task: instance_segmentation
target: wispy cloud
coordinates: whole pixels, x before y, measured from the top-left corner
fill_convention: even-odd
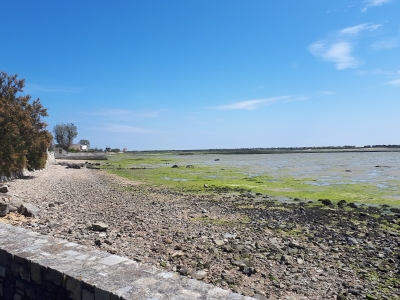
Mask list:
[[[336,66],[336,69],[341,70],[348,68],[354,68],[358,67],[361,63],[357,58],[353,56],[352,51],[353,53],[353,47],[351,43],[347,42],[335,42],[337,43],[321,42],[320,41],[314,43],[309,46],[309,51],[315,56],[320,58],[325,61],[334,62]]]
[[[380,6],[384,4],[387,4],[391,2],[391,0],[366,0],[362,3],[365,3],[365,5],[361,10],[362,12],[366,12],[370,7]]]
[[[115,117],[127,119],[132,118],[153,118],[158,117],[163,110],[149,111],[136,111],[124,109],[110,108],[106,108],[108,109],[100,109],[96,111],[90,112],[86,112],[83,114],[102,116]]]
[[[399,47],[400,45],[400,40],[397,38],[388,38],[375,42],[370,46],[376,50],[388,50]]]
[[[348,27],[343,29],[338,32],[341,35],[346,35],[355,36],[359,34],[361,32],[365,30],[374,30],[378,29],[381,25],[382,24],[365,23],[354,26],[350,27]]]
[[[128,125],[114,124],[102,124],[102,125],[95,127],[88,128],[91,130],[114,133],[121,133],[140,134],[154,134],[159,133],[161,132],[156,130],[145,128],[132,126]]]
[[[290,98],[290,96],[282,96],[278,97],[275,97],[263,99],[248,100],[244,101],[236,102],[229,104],[211,107],[208,107],[212,109],[227,110],[254,110],[260,107],[261,105],[270,104],[277,101],[286,100]]]
[[[41,92],[60,93],[78,93],[82,90],[81,89],[77,88],[62,88],[48,87],[42,86],[35,84],[27,84],[24,89],[27,92]]]
[[[386,83],[387,84],[397,87],[400,87],[400,78],[393,80]]]
[[[355,46],[355,39],[358,38],[363,31],[373,31],[379,28],[382,24],[366,23],[362,23],[354,26],[341,29],[324,39],[319,40],[311,44],[308,48],[311,54],[319,58],[324,61],[333,62],[337,70],[343,70],[349,68],[356,68],[363,63],[353,54]]]

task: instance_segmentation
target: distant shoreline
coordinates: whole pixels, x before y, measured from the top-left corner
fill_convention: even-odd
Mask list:
[[[251,148],[229,149],[213,149],[191,150],[154,150],[132,151],[128,151],[128,153],[137,154],[174,154],[183,155],[206,154],[280,154],[303,153],[345,153],[388,152],[400,152],[400,147],[314,147],[301,147],[297,148]]]

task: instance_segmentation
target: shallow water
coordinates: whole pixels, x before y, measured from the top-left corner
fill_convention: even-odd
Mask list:
[[[328,186],[331,184],[344,184],[367,183],[375,186],[382,190],[389,189],[399,191],[392,197],[400,199],[400,153],[398,152],[360,152],[346,153],[304,153],[282,154],[251,154],[229,155],[214,155],[208,154],[184,156],[172,156],[178,161],[185,164],[217,166],[226,167],[235,167],[241,169],[246,174],[250,176],[268,175],[276,177],[289,177],[301,179],[310,179],[309,185]],[[214,160],[219,158],[219,162]]]

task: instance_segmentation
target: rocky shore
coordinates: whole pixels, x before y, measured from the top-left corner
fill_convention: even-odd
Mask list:
[[[183,276],[187,276],[260,299],[400,299],[400,209],[383,206],[375,207],[360,206],[342,201],[340,205],[334,205],[327,199],[314,203],[294,198],[292,203],[281,203],[266,195],[226,193],[222,192],[194,195],[156,188],[112,176],[100,170],[87,168],[67,168],[61,165],[50,165],[47,169],[33,173],[25,178],[7,182],[7,191],[0,194],[0,202],[18,204],[18,201],[39,208],[32,215],[12,212],[0,218],[0,222],[5,222],[109,252],[178,272]]]

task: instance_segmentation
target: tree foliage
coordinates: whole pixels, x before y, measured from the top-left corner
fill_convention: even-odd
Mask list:
[[[26,167],[31,170],[34,169],[40,169],[44,167],[47,159],[47,155],[46,150],[52,140],[52,134],[45,129],[47,124],[42,121],[43,117],[48,116],[47,111],[37,99],[30,103],[31,95],[17,95],[22,92],[25,85],[25,79],[17,79],[17,75],[8,75],[4,72],[0,72],[0,175],[4,175],[8,176],[15,172],[20,172]]]
[[[68,123],[70,124],[58,124],[54,126],[53,131],[55,139],[62,149],[68,151],[73,142],[73,139],[78,135],[77,131],[77,127],[72,123]]]

